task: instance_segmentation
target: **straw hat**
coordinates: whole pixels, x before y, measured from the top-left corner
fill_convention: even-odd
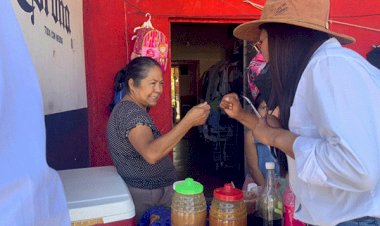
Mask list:
[[[341,44],[349,44],[355,42],[354,38],[350,36],[333,32],[329,29],[328,24],[330,5],[330,0],[267,0],[264,6],[260,19],[242,24],[235,28],[233,35],[240,39],[252,41],[258,41],[260,32],[259,25],[267,23],[281,23],[299,26],[327,33],[332,37],[337,38]]]

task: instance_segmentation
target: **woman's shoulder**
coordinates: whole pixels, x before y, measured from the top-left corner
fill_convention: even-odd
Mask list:
[[[326,64],[330,66],[334,65],[335,68],[338,65],[333,64],[330,64],[333,62],[338,64],[339,66],[339,62],[343,64],[343,65],[347,63],[353,64],[355,62],[359,64],[361,64],[366,61],[365,60],[360,54],[351,49],[341,46],[341,45],[335,38],[331,38],[322,44],[315,52],[308,65],[312,65],[316,64],[321,65]]]
[[[132,101],[128,100],[123,100],[121,101],[120,101],[118,105],[122,107],[126,107],[136,109],[134,108],[139,109],[143,110],[142,108],[137,105],[137,104]]]
[[[112,118],[118,122],[128,124],[132,123],[132,124],[140,122],[147,123],[151,123],[151,118],[147,112],[132,101],[120,101],[115,107],[111,114],[111,118]]]
[[[118,112],[124,114],[135,114],[147,116],[147,112],[142,108],[135,103],[131,101],[127,100],[123,100],[117,104],[115,108],[116,112]]]

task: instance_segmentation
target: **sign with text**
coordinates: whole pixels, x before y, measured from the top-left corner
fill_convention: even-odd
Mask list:
[[[44,110],[45,114],[50,114],[83,108],[87,107],[86,87],[84,53],[83,32],[83,16],[82,1],[74,0],[12,0],[14,10],[18,19],[27,45],[37,72],[44,99]]]

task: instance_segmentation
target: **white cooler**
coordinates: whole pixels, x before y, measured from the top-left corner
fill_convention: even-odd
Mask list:
[[[95,167],[76,169],[64,170],[58,171],[63,184],[68,205],[70,217],[72,225],[78,226],[97,225],[110,225],[114,226],[118,225],[129,226],[136,225],[134,217],[135,217],[135,209],[131,195],[125,183],[116,170],[115,166],[104,166],[102,167]]]

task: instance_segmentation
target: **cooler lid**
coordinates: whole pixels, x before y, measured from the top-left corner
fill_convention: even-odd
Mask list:
[[[135,209],[131,195],[125,183],[116,170],[115,166],[104,166],[102,167],[94,167],[77,169],[63,170],[58,171],[62,181],[70,214],[71,221],[75,221],[99,218],[103,218],[104,223],[108,223],[106,219],[114,219],[121,220],[133,218],[135,215]]]

